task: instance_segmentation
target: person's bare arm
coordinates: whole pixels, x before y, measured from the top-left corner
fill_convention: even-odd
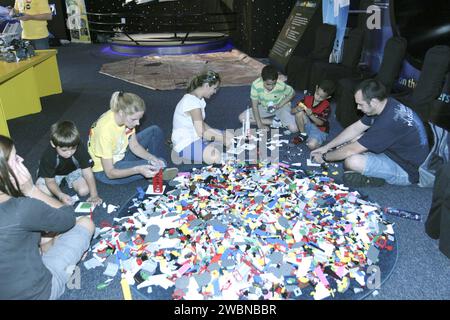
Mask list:
[[[25,14],[17,18],[20,20],[23,21],[35,20],[42,21],[47,21],[52,20],[52,13],[44,13],[42,14]]]
[[[44,193],[36,187],[33,183],[32,177],[28,170],[22,163],[18,164],[14,164],[11,168],[15,175],[18,181],[19,188],[26,197],[28,197],[40,200],[51,206],[55,208],[61,208],[64,204],[52,197]]]
[[[129,147],[132,153],[138,157],[149,161],[156,161],[157,159],[158,158],[151,154],[143,147],[138,142],[135,134],[133,134],[129,139]]]
[[[198,136],[206,140],[211,141],[221,142],[226,145],[229,145],[232,141],[230,137],[228,137],[221,131],[217,129],[212,128],[206,123],[203,120],[202,114],[200,109],[194,109],[189,111],[193,124],[195,130]]]
[[[277,109],[281,108],[293,99],[295,95],[295,91],[292,91],[292,93],[288,95],[287,95],[275,106],[273,106]]]
[[[332,151],[329,151],[324,154],[325,159],[323,159],[322,154],[316,154],[318,153],[313,154],[314,160],[319,163],[323,163],[326,159],[327,162],[331,162],[343,160],[353,155],[363,153],[368,150],[358,142],[356,141],[351,143],[350,143]]]
[[[345,129],[335,138],[325,145],[313,151],[312,153],[321,153],[319,154],[325,153],[329,150],[342,145],[353,140],[365,132],[369,127],[364,124],[359,120],[354,123]]]
[[[325,121],[324,121],[317,116],[317,115],[313,113],[311,109],[307,108],[305,109],[305,113],[308,117],[315,125],[320,126],[324,125],[325,123]]]
[[[46,186],[54,196],[62,202],[67,205],[72,205],[73,201],[71,197],[67,194],[63,192],[62,191],[57,184],[54,178],[44,178]]]
[[[84,168],[86,169],[82,169],[82,174],[88,186],[89,190],[89,197],[87,201],[92,203],[95,205],[100,205],[102,202],[102,200],[98,195],[95,178],[91,168]]]
[[[106,176],[110,179],[115,179],[128,177],[133,175],[140,174],[146,178],[150,178],[154,176],[159,171],[156,168],[150,165],[141,165],[130,168],[123,169],[119,169],[114,167],[112,159],[101,158],[101,162]]]
[[[252,104],[252,109],[254,117],[255,120],[258,128],[261,129],[267,129],[267,127],[262,121],[259,113],[258,104],[258,100],[253,100],[253,99],[251,100]]]
[[[203,120],[201,109],[194,109],[189,111],[193,124],[195,130],[198,136],[204,138],[204,139],[209,141],[213,140],[218,141],[222,141],[222,136],[221,138],[222,133],[219,130],[211,128],[210,126],[206,124]]]

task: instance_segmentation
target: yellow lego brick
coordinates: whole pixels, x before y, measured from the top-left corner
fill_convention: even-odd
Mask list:
[[[188,226],[189,225],[185,224],[184,225],[180,227],[180,229],[183,233],[185,235],[189,235],[190,233],[190,229],[189,231]]]

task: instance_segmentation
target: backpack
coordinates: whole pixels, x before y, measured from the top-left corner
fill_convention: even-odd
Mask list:
[[[433,134],[434,140],[433,145],[430,152],[425,160],[419,168],[419,181],[418,185],[421,187],[433,187],[434,184],[436,171],[445,163],[449,163],[449,152],[450,136],[448,135],[448,131],[440,127],[429,122],[429,126]]]

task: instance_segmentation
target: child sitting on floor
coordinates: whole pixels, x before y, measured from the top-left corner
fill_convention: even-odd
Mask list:
[[[209,164],[216,163],[220,163],[222,158],[223,146],[228,147],[232,145],[233,141],[231,136],[226,135],[223,131],[210,127],[204,120],[206,116],[206,99],[210,98],[216,93],[219,88],[221,79],[219,74],[211,70],[195,75],[189,84],[186,93],[176,106],[173,118],[173,129],[171,138],[173,145],[174,155],[186,160],[193,161],[196,163],[205,163]]]
[[[163,131],[159,126],[153,125],[137,132],[138,128],[146,110],[145,100],[133,93],[120,91],[116,91],[111,95],[109,110],[100,116],[91,126],[88,143],[88,151],[94,162],[93,171],[97,180],[103,183],[112,185],[125,184],[140,180],[153,178],[162,169],[163,180],[168,181],[176,177],[178,172],[178,168],[166,168],[166,161],[164,157],[166,153],[163,138]]]
[[[250,123],[254,124],[256,123],[259,129],[268,129],[275,117],[281,120],[282,126],[288,128],[291,132],[295,132],[299,131],[295,122],[295,117],[290,113],[291,107],[291,101],[295,94],[293,88],[278,79],[278,72],[275,67],[271,65],[267,65],[262,70],[261,77],[252,82],[250,96],[252,105],[249,114]],[[238,116],[242,124],[246,119],[247,109]]]
[[[300,133],[301,140],[307,137],[306,144],[310,150],[318,149],[326,140],[328,136],[329,128],[328,118],[330,111],[330,104],[328,100],[330,99],[335,89],[335,86],[333,82],[329,80],[323,80],[320,84],[316,86],[315,92],[313,96],[307,95],[290,111],[295,116],[295,120]]]
[[[93,164],[93,162],[86,148],[80,139],[79,131],[73,122],[69,121],[60,121],[51,126],[50,143],[41,158],[38,171],[38,179],[36,182],[37,187],[49,196],[54,196],[66,205],[73,205],[72,197],[61,191],[60,186],[61,182],[65,179],[69,188],[73,188],[79,196],[83,196],[90,195],[87,201],[97,205],[102,204],[102,199],[98,196],[95,179],[91,168]]]

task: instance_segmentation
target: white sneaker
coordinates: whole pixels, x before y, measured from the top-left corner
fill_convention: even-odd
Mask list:
[[[280,119],[276,117],[274,117],[272,122],[271,127],[276,129],[282,127],[282,124]]]

